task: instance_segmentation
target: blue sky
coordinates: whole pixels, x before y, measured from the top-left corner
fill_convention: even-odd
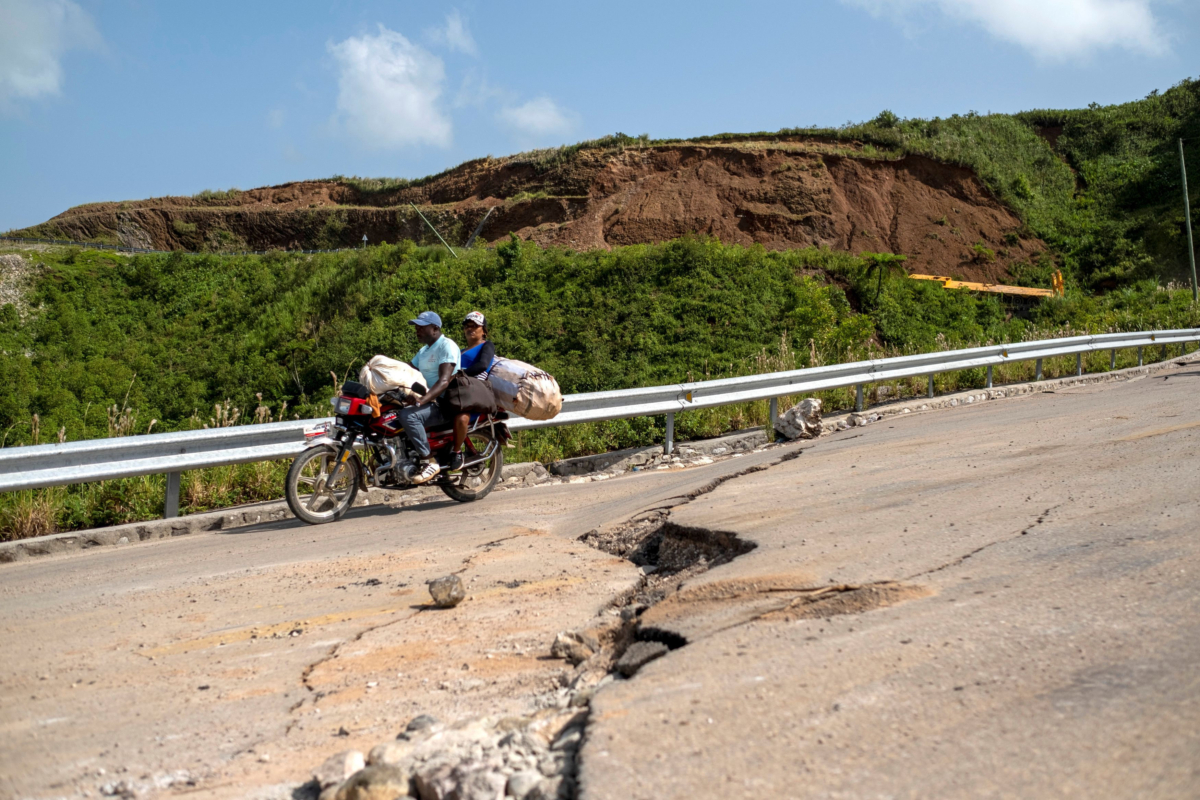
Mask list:
[[[806,2],[569,3],[539,2],[226,2],[184,3],[141,0],[0,0],[0,231],[35,224],[79,203],[195,193],[204,189],[245,188],[334,175],[419,177],[473,158],[577,141],[615,132],[671,137],[862,121],[887,108],[905,117],[1122,102],[1192,77],[1200,60],[1200,4],[1190,0],[810,0]]]

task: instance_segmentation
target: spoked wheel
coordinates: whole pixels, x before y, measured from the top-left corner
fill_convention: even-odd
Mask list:
[[[340,468],[334,481],[329,482],[337,457],[337,449],[328,445],[316,445],[305,450],[293,462],[286,478],[286,498],[290,509],[296,517],[311,525],[334,521],[342,517],[353,504],[359,485],[359,461],[355,458],[349,458]]]
[[[461,502],[469,502],[481,499],[489,493],[500,479],[503,463],[503,451],[499,442],[495,440],[487,428],[468,433],[463,449],[465,466],[460,472],[448,473],[446,482],[440,484],[443,491],[454,500]]]

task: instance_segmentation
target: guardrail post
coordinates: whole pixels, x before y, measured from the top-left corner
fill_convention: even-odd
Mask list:
[[[671,455],[673,451],[674,425],[674,414],[669,412],[666,416],[666,436],[663,450],[665,455]]]
[[[993,389],[993,366],[988,364],[986,372],[986,388]]]
[[[1043,381],[1043,360],[1039,357],[1036,361],[1036,374],[1035,381]]]
[[[856,388],[855,412],[862,412],[864,404],[863,391],[863,385],[859,383]]]
[[[1110,371],[1115,370],[1116,358],[1116,350],[1112,348],[1110,355]]]
[[[1077,353],[1077,358],[1076,375],[1080,377],[1083,373],[1082,360],[1082,353]]]
[[[772,397],[769,402],[769,428],[768,435],[773,437],[773,433],[778,416],[778,398]]]
[[[1139,367],[1143,366],[1143,348],[1139,346],[1137,349],[1138,361],[1138,365]]]
[[[927,398],[934,398],[934,374],[930,374],[928,377],[928,381]]]
[[[173,518],[178,516],[179,506],[180,482],[181,474],[178,472],[167,473],[167,481],[164,510],[164,518]]]

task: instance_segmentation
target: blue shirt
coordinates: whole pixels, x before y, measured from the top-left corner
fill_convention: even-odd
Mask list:
[[[447,336],[443,334],[431,345],[425,345],[417,353],[412,363],[422,374],[426,382],[426,390],[432,388],[439,378],[439,368],[441,364],[449,363],[455,365],[456,370],[460,362],[461,354],[458,345]]]
[[[479,344],[461,352],[461,369],[468,374],[481,380],[486,380],[491,368],[495,361],[494,348],[489,341],[485,340]],[[476,363],[485,356],[485,348],[486,350],[487,363]]]

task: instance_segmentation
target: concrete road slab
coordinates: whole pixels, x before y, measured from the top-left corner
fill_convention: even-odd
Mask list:
[[[769,451],[693,469],[656,471],[596,482],[500,492],[476,504],[438,503],[405,509],[359,508],[337,523],[312,528],[292,521],[13,563],[0,567],[0,608],[5,646],[0,651],[0,795],[16,797],[78,796],[125,779],[152,793],[184,791],[191,797],[247,797],[255,787],[295,786],[333,750],[367,748],[392,736],[419,712],[450,719],[473,714],[517,714],[557,687],[568,666],[546,656],[556,632],[583,623],[639,576],[633,565],[577,542],[581,533],[680,497],[721,476],[778,457]],[[452,611],[428,610],[425,581],[450,573],[459,574],[468,588],[468,600]]]
[[[1183,369],[1173,375],[1104,387],[1091,387],[886,422],[880,427],[819,440],[793,460],[730,482],[670,513],[672,525],[727,533],[756,545],[752,551],[684,583],[679,592],[644,613],[641,625],[683,637],[687,643],[596,696],[581,759],[582,798],[805,797],[1195,797],[1200,783],[1200,523],[1196,498],[1200,483],[1200,376]]]

